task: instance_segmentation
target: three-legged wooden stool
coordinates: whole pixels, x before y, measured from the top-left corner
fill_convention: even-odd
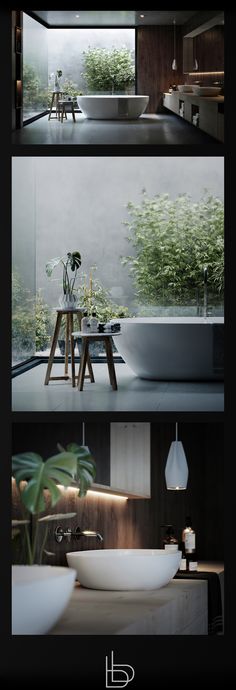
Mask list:
[[[74,327],[74,316],[76,316],[79,323],[79,327],[81,327],[81,319],[84,311],[80,309],[70,309],[57,308],[57,316],[54,333],[52,340],[50,354],[44,384],[48,385],[49,381],[56,380],[67,380],[71,378],[68,373],[69,357],[69,347],[70,345],[71,357],[71,362],[72,376],[74,371],[74,339],[72,338],[72,334]],[[64,376],[51,376],[51,372],[53,364],[55,352],[62,322],[62,317],[65,317],[65,363]]]
[[[110,381],[113,390],[117,390],[117,384],[112,347],[112,336],[120,335],[117,333],[87,333],[79,331],[72,333],[72,350],[73,348],[74,338],[80,337],[82,341],[82,349],[78,377],[75,377],[74,362],[72,365],[72,386],[75,387],[75,380],[78,378],[78,390],[82,391],[84,384],[86,365],[87,365],[90,371],[91,366],[92,379],[90,375],[91,382],[94,382],[94,377],[89,354],[89,343],[95,341],[102,341],[105,347],[107,358],[107,363]]]
[[[54,119],[58,119],[59,115],[58,106],[59,97],[63,98],[63,91],[54,91],[52,92],[52,96],[49,113],[48,120]],[[56,115],[54,116],[52,116],[52,111],[54,103],[55,101]]]
[[[63,124],[63,118],[67,119],[67,114],[68,110],[67,109],[69,105],[70,107],[74,123],[76,121],[74,109],[74,104],[73,100],[61,99],[59,99],[57,104],[58,110],[58,115],[59,119]]]

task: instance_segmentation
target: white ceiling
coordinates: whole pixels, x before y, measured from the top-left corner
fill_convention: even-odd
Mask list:
[[[165,25],[172,24],[175,18],[177,24],[184,25],[197,11],[117,11],[31,11],[31,14],[47,23],[51,27],[65,26],[69,27],[90,26],[128,26],[133,27],[143,25]],[[143,14],[143,19],[139,16]]]

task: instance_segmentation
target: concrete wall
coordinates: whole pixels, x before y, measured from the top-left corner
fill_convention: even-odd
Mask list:
[[[45,265],[48,259],[78,249],[82,255],[82,270],[89,271],[91,265],[97,264],[97,275],[111,291],[115,300],[122,304],[131,304],[133,297],[133,291],[127,268],[121,266],[120,255],[131,253],[132,249],[126,239],[126,229],[122,223],[128,218],[126,206],[129,201],[140,202],[141,192],[144,187],[150,195],[168,193],[173,199],[180,193],[190,194],[194,200],[199,200],[205,187],[214,194],[223,197],[223,159],[218,157],[97,157],[49,157],[12,159],[15,167],[15,178],[19,183],[14,186],[14,205],[16,209],[22,193],[27,196],[27,206],[24,213],[24,226],[18,224],[18,214],[14,216],[14,236],[21,235],[23,244],[27,237],[26,229],[33,234],[32,217],[32,205],[34,210],[36,241],[36,287],[43,287],[45,300],[50,304],[56,306],[60,289],[61,272],[57,268],[54,276],[59,282],[48,279],[45,272]],[[34,177],[35,183],[35,196],[28,192],[28,176],[25,172],[27,168]]]

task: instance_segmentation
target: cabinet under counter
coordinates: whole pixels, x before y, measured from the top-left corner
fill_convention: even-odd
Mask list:
[[[185,119],[195,127],[193,117],[198,113],[197,125],[200,129],[223,143],[224,141],[224,96],[198,96],[192,93],[183,93],[177,90],[170,93],[163,93],[163,103],[164,107]]]

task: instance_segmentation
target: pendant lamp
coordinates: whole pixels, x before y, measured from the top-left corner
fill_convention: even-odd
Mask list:
[[[176,71],[177,69],[176,52],[176,21],[174,18],[173,22],[174,28],[174,55],[172,63],[172,70]]]
[[[186,489],[188,480],[188,467],[184,450],[182,442],[178,440],[178,423],[176,423],[176,439],[171,444],[167,460],[165,469],[165,473],[166,485],[168,490],[182,490]]]

